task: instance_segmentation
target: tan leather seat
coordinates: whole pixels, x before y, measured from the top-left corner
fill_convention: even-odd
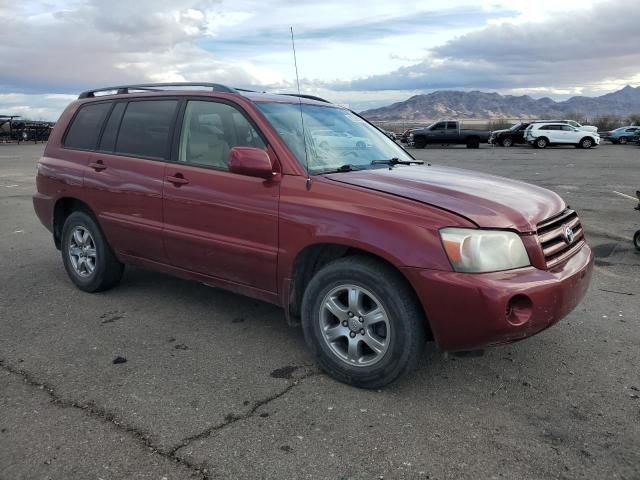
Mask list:
[[[191,120],[187,150],[187,162],[197,164],[211,166],[226,169],[228,164],[229,147],[227,143],[223,138],[223,133],[219,128],[209,125],[201,125],[198,120],[196,115]]]

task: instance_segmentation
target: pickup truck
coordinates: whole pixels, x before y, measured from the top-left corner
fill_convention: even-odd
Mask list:
[[[490,135],[490,131],[470,129],[464,128],[463,122],[445,120],[436,122],[424,128],[413,129],[409,139],[415,148],[423,148],[429,144],[440,144],[444,145],[457,144],[464,144],[469,148],[479,148],[480,142],[487,142]]]

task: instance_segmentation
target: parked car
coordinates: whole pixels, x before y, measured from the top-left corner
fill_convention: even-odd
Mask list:
[[[596,126],[588,125],[582,125],[576,121],[572,120],[563,120],[562,122],[566,123],[575,128],[579,130],[593,132],[597,133],[598,130]]]
[[[321,100],[241,91],[219,85],[151,84],[86,91],[63,112],[38,163],[34,206],[39,219],[51,232],[70,280],[81,290],[95,293],[117,285],[127,264],[153,269],[223,288],[281,306],[290,324],[302,324],[305,339],[323,369],[341,382],[377,389],[416,367],[426,340],[431,338],[445,351],[468,350],[518,341],[550,327],[575,308],[588,289],[594,260],[578,216],[555,192],[517,181],[459,169],[424,165],[356,113]],[[340,150],[318,148],[311,132],[349,131],[371,146],[346,155]]]
[[[505,147],[510,147],[516,144],[525,144],[526,142],[524,135],[526,129],[532,122],[519,122],[508,129],[496,130],[491,132],[488,141],[489,144],[499,145]]]
[[[537,148],[545,148],[551,145],[571,144],[579,148],[590,148],[599,145],[600,141],[600,136],[595,132],[580,130],[565,123],[532,123],[526,130],[525,137],[528,143]]]
[[[344,150],[365,149],[370,146],[366,138],[354,135],[349,131],[345,130],[339,130],[322,129],[318,130],[311,130],[311,136],[315,144],[322,149],[339,149]]]
[[[607,132],[603,138],[615,144],[625,144],[637,140],[638,135],[640,131],[640,126],[627,126],[625,127],[621,127],[612,131]]]
[[[490,135],[490,131],[464,128],[463,122],[446,120],[435,122],[427,127],[412,129],[409,140],[415,148],[423,148],[429,144],[440,144],[444,145],[459,144],[466,144],[468,148],[478,148],[481,142],[487,142]]]

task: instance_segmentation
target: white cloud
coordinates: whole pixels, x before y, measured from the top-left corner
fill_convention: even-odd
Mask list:
[[[628,30],[629,18],[640,12],[621,1],[625,15],[618,15],[615,0],[598,4],[589,11],[589,0],[537,0],[533,6],[531,0],[450,0],[445,4],[412,0],[399,4],[382,0],[372,0],[366,3],[337,0],[318,1],[190,0],[35,0],[18,2],[0,1],[0,22],[3,26],[3,40],[0,44],[0,92],[22,92],[21,103],[10,103],[8,97],[0,95],[0,112],[12,107],[24,113],[55,118],[70,97],[55,97],[47,94],[72,94],[91,87],[152,81],[213,81],[238,86],[264,86],[290,91],[295,81],[290,48],[289,25],[294,25],[303,90],[360,108],[371,107],[434,88],[475,88],[561,96],[576,93],[600,92],[608,86],[621,85],[638,73],[638,54],[625,50],[625,44],[632,45],[638,53],[638,29]],[[536,49],[537,38],[552,38],[566,48]],[[526,60],[534,53],[534,65]]]

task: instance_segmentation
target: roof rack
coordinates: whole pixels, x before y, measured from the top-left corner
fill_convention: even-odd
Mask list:
[[[170,83],[138,84],[108,87],[90,90],[82,92],[78,97],[80,99],[95,97],[96,93],[101,92],[116,91],[116,94],[125,94],[130,93],[131,90],[146,91],[160,91],[170,89],[165,87],[205,87],[215,92],[236,93],[236,90],[230,87],[224,85],[213,83],[200,83],[178,82],[174,82]]]
[[[326,103],[333,103],[323,98],[316,96],[304,94],[286,93],[282,93],[278,95],[283,95],[297,97],[318,101]]]

